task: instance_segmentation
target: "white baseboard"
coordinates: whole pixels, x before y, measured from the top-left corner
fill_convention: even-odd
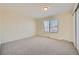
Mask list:
[[[72,43],[74,42],[69,40],[65,40],[62,38],[55,38],[50,36],[38,35],[39,36],[46,37],[52,39],[61,40],[69,42],[73,42]]]
[[[25,39],[31,38],[37,36],[35,35],[32,36],[20,38],[13,40],[5,41],[0,43],[2,44],[14,41],[23,39],[27,38]]]

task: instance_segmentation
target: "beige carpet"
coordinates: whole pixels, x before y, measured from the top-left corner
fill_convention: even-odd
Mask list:
[[[2,45],[1,50],[1,54],[8,55],[74,55],[78,54],[76,50],[73,46],[73,44],[65,41],[61,41],[53,39],[51,39],[43,37],[32,37],[34,38],[23,39],[11,42],[3,44]]]

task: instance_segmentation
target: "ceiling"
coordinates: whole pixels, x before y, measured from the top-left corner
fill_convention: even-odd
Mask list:
[[[5,9],[6,8],[7,11],[15,12],[20,15],[26,16],[30,16],[34,18],[36,18],[46,16],[56,15],[64,12],[72,10],[72,8],[74,4],[72,3],[40,3],[42,4],[38,3],[34,3],[36,4],[30,3],[27,3],[23,4],[0,4],[0,8],[2,5]],[[48,10],[46,11],[42,10],[43,7],[48,7]]]

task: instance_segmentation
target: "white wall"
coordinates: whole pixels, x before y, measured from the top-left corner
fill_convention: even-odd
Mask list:
[[[3,16],[2,12],[2,8],[0,6],[0,45],[1,43],[2,38],[3,40],[2,34],[2,32],[3,28],[2,30],[3,25],[2,20],[2,14]]]
[[[1,21],[2,23],[1,15],[0,18],[0,44],[1,42],[2,37],[1,39],[2,36],[2,27],[1,29],[2,26]]]
[[[3,14],[3,26],[4,32],[3,30],[4,37],[3,35],[4,39],[2,39],[2,43],[3,43],[16,40],[30,37],[35,35],[36,34],[35,30],[36,32],[35,25],[35,21],[30,17],[22,15],[24,14],[19,14],[19,10],[16,9],[15,11],[12,9],[11,8],[7,9],[7,7],[5,8],[4,6],[3,11],[4,9]],[[17,11],[17,12],[16,13],[16,11]]]
[[[76,35],[75,30],[75,22],[76,24],[75,19],[75,12],[73,15],[73,43],[75,47],[77,46],[76,42],[77,44],[76,40],[76,36],[75,33]]]
[[[36,34],[35,21],[33,20],[34,19],[26,15],[29,13],[25,14],[23,11],[24,11],[19,5],[19,7],[18,9],[16,5],[16,7],[8,6],[9,7],[4,7],[3,10],[2,14],[4,15],[2,15],[3,19],[2,17],[3,21],[3,26],[2,26],[4,31],[3,32],[4,36],[2,40],[2,43],[10,41],[12,41],[25,38],[32,36]],[[53,38],[63,40],[73,41],[72,38],[73,40],[72,35],[73,34],[72,31],[73,33],[72,28],[73,26],[72,25],[73,21],[72,23],[72,14],[68,12],[68,13],[63,14],[55,16],[54,18],[57,18],[59,21],[59,32],[57,33],[44,33],[43,31],[43,27],[40,26],[43,25],[40,21],[44,20],[42,19],[39,21],[38,21],[36,25],[37,25],[37,33],[38,35],[49,36],[51,38]],[[21,10],[21,11],[19,10],[20,8]],[[28,12],[30,12],[29,9]]]
[[[58,15],[50,17],[50,18],[39,19],[35,20],[37,21],[37,34],[42,36],[46,36],[52,38],[62,40],[66,40],[72,42],[73,42],[73,17],[71,12],[66,12],[68,13],[65,13]],[[46,19],[50,20],[48,19],[58,19],[59,24],[58,29],[58,33],[45,33],[43,27],[43,21],[46,20]]]
[[[76,24],[75,26],[76,22],[74,21],[76,21],[75,17],[75,13],[74,12],[78,4],[76,4],[78,3],[74,4],[73,9],[73,14],[72,12],[73,20],[73,42],[75,49],[77,45],[76,42],[77,44],[76,38],[76,34],[75,36],[76,32],[75,34],[76,29],[75,31],[76,26],[75,28]]]
[[[76,13],[76,30],[77,34],[76,32],[77,37],[76,35],[77,39],[76,42],[77,40],[77,48],[79,53],[79,7]]]

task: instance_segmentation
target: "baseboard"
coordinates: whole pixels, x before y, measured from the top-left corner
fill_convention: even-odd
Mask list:
[[[3,44],[11,42],[20,40],[25,39],[32,38],[36,36],[37,35],[33,35],[33,36],[26,37],[13,40],[5,41],[6,42],[1,42],[1,44]]]
[[[39,35],[37,36],[44,37],[52,39],[64,41],[72,43],[74,42],[72,41],[61,39],[59,39],[47,36]]]

